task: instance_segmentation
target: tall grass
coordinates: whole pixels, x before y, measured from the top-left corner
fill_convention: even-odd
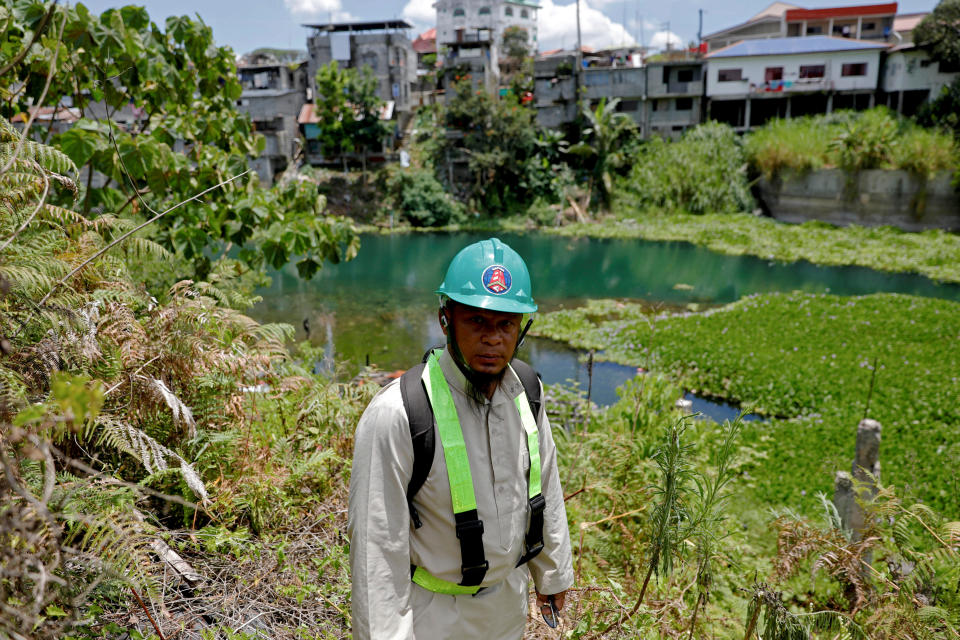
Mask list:
[[[926,177],[943,170],[955,170],[960,164],[957,142],[948,133],[920,127],[911,121],[900,119],[883,106],[859,113],[847,112],[785,120],[777,119],[746,137],[744,145],[747,158],[753,167],[769,180],[784,169],[803,172],[829,167],[837,167],[852,171],[875,168],[904,170]]]
[[[798,119],[788,120],[777,119],[747,137],[744,144],[746,155],[752,166],[769,179],[785,168],[803,172],[821,169],[827,162],[826,152],[831,138],[834,134],[836,126],[825,126],[814,117],[803,117]]]

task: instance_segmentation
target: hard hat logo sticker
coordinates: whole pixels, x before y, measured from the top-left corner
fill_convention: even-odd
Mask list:
[[[490,265],[483,273],[481,278],[484,288],[491,293],[497,295],[501,295],[506,293],[510,290],[512,283],[511,273],[504,267],[500,265]]]

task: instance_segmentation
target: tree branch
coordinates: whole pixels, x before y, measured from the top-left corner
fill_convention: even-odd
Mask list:
[[[112,241],[106,246],[85,260],[68,274],[53,285],[50,290],[39,303],[41,307],[56,290],[90,263],[121,242],[138,231],[151,224],[160,218],[180,207],[199,198],[207,193],[238,179],[251,172],[250,168],[244,172],[221,182],[159,213],[150,219]]]

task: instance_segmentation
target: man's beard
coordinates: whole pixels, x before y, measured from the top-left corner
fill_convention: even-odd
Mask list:
[[[473,370],[466,362],[455,340],[451,342],[453,349],[453,361],[464,376],[465,380],[465,392],[468,397],[479,405],[483,405],[488,399],[485,391],[489,389],[496,389],[504,377],[507,366],[497,373],[486,373]]]
[[[461,366],[459,361],[455,359],[461,371],[464,375],[466,383],[465,388],[466,395],[475,402],[480,405],[484,404],[487,400],[487,395],[484,390],[492,389],[496,389],[504,377],[507,367],[505,367],[499,372],[494,374],[478,372],[466,366]]]

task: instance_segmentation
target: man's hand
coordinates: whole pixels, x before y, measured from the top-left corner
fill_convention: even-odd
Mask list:
[[[564,591],[553,595],[555,607],[558,611],[563,609],[566,591]],[[545,595],[537,591],[536,594],[536,600],[538,609],[546,605],[548,606],[548,601],[549,595]]]

